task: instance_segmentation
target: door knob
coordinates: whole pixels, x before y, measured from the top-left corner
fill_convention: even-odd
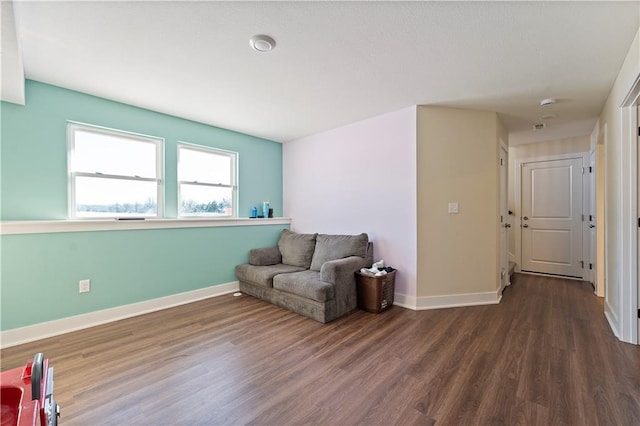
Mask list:
[[[595,225],[591,224],[589,224],[589,228],[595,228]]]
[[[530,226],[528,224],[524,224],[523,227],[523,228],[527,228]]]
[[[529,217],[525,216],[524,215],[523,220],[528,220],[528,218]]]
[[[507,223],[505,224],[504,225],[505,228],[510,228],[511,226],[511,224]]]

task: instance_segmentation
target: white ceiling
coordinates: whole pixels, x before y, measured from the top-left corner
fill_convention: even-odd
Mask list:
[[[27,78],[273,140],[285,142],[408,106],[428,104],[498,111],[510,133],[511,144],[590,134],[640,24],[640,2],[300,2],[70,1],[13,1],[17,36],[14,46],[3,37],[3,62],[22,57]],[[277,39],[276,50],[261,54],[249,48],[248,38],[261,32]],[[534,133],[530,127],[548,112],[558,116],[547,121],[548,128]],[[537,103],[548,96],[558,98],[558,104],[543,110]],[[3,22],[9,17],[3,6]]]

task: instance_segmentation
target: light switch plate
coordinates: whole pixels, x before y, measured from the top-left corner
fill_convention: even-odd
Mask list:
[[[448,213],[450,213],[457,214],[459,211],[459,206],[457,202],[452,202],[448,204]]]

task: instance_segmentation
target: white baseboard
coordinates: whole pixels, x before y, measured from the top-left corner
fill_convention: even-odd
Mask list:
[[[437,296],[419,297],[417,300],[417,310],[425,310],[446,308],[472,306],[498,304],[502,297],[501,292],[493,291],[493,292],[458,294]]]
[[[235,292],[239,290],[239,282],[235,281],[154,299],[74,316],[4,331],[0,332],[0,348],[5,348],[95,326],[148,313],[157,311],[205,299]]]
[[[414,297],[396,293],[394,296],[394,305],[413,310],[425,310],[446,308],[470,306],[498,304],[502,297],[501,291],[477,293],[436,296],[420,297]]]
[[[614,310],[610,307],[609,303],[605,300],[605,308],[604,310],[605,316],[615,336],[619,339],[621,335],[618,326],[619,322]]]
[[[395,293],[394,296],[394,305],[413,310],[416,310],[416,297],[397,293]]]

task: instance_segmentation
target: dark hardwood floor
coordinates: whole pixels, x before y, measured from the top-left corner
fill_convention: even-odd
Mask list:
[[[326,326],[247,296],[224,296],[109,324],[0,351],[2,371],[21,366],[37,352],[42,350],[55,368],[55,396],[62,409],[61,425],[127,425],[306,424],[341,425],[357,424],[528,425],[640,425],[640,347],[619,342],[612,334],[603,315],[603,305],[588,283],[518,274],[498,305],[413,312],[396,306],[379,315],[358,311]]]

